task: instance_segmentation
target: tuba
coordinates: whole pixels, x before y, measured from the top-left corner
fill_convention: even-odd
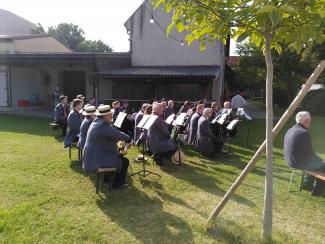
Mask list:
[[[125,143],[127,142],[121,140],[117,141],[117,150],[119,155],[123,156],[127,154],[128,150],[129,149],[132,142],[129,144]]]

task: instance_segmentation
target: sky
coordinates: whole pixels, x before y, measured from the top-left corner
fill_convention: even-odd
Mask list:
[[[112,47],[115,52],[125,52],[129,51],[129,42],[124,23],[141,4],[143,0],[94,0],[90,1],[62,0],[49,1],[43,0],[0,0],[0,8],[9,11],[34,23],[41,23],[46,29],[51,26],[55,26],[61,23],[72,23],[77,25],[84,30],[87,39],[96,40],[100,39]],[[231,45],[233,46],[233,41]]]

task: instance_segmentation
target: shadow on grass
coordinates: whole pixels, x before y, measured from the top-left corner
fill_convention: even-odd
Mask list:
[[[178,179],[183,180],[200,189],[220,197],[225,194],[225,190],[220,187],[223,182],[216,178],[208,175],[215,172],[210,170],[199,168],[187,163],[180,166],[176,165],[167,165],[161,168],[164,172],[173,176]],[[255,203],[244,197],[237,194],[236,193],[233,197],[234,200],[240,203],[250,207],[254,207]],[[209,165],[216,166],[214,163]]]
[[[110,195],[101,197],[103,198],[97,200],[97,205],[102,211],[111,221],[116,223],[132,235],[139,241],[146,243],[175,243],[179,242],[186,243],[194,243],[193,234],[188,224],[180,218],[167,212],[163,208],[163,204],[162,200],[155,196],[150,196],[134,187],[131,187],[120,192],[117,191]],[[160,196],[163,199],[166,195]],[[171,199],[175,201],[179,200]]]

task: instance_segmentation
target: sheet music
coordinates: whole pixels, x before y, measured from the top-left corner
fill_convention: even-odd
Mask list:
[[[127,116],[127,114],[123,112],[120,112],[118,115],[114,124],[115,127],[121,128],[122,124],[124,120]]]
[[[243,116],[245,112],[244,113],[244,108],[238,108],[236,114],[238,116]]]
[[[229,115],[230,115],[233,109],[229,108],[228,110],[227,108],[226,114]]]
[[[239,120],[237,119],[233,119],[235,120],[232,120],[226,128],[226,129],[231,131],[232,129],[233,131],[234,127],[238,124]]]
[[[149,130],[150,128],[159,116],[157,115],[151,115],[149,119],[147,121],[143,127],[144,129]]]
[[[150,117],[150,115],[144,115],[140,122],[138,123],[137,128],[143,128],[144,124],[147,122]]]
[[[213,119],[211,123],[213,124],[217,123],[218,119],[223,115],[219,115],[217,116]]]
[[[217,123],[221,125],[223,125],[225,122],[228,116],[228,114],[224,113],[226,114],[221,115],[221,116],[218,120],[217,118]]]
[[[175,121],[175,125],[182,126],[184,123],[185,119],[187,115],[186,113],[180,113],[178,117],[177,117]]]
[[[173,123],[172,122],[174,121],[176,115],[175,114],[171,114],[165,121],[165,123],[169,125]]]
[[[245,112],[244,111],[244,115],[247,120],[252,120],[252,117]]]

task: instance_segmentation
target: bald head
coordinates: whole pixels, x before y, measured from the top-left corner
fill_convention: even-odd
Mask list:
[[[230,107],[230,102],[226,101],[225,103],[224,101],[224,107],[225,109],[229,109]]]
[[[163,113],[163,105],[160,103],[154,103],[153,106],[153,112],[158,115],[161,116]]]
[[[210,118],[212,114],[212,109],[210,108],[205,108],[203,111],[203,116],[208,117],[206,118]]]

